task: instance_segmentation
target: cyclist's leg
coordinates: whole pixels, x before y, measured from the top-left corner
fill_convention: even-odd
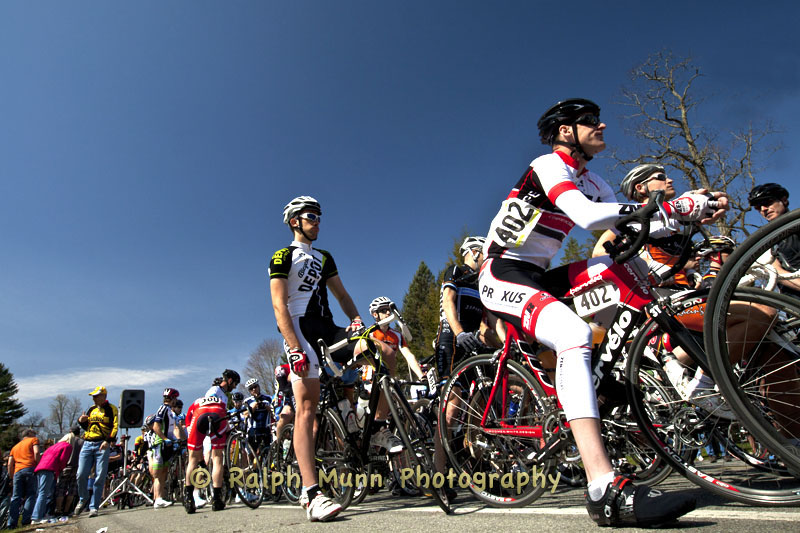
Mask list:
[[[565,305],[543,289],[541,282],[544,273],[540,270],[520,268],[519,262],[494,260],[487,261],[482,269],[479,283],[482,302],[486,308],[553,350],[557,356],[556,385],[558,396],[582,457],[589,482],[614,473],[602,441],[596,395],[591,372],[591,350],[592,332],[590,327]]]

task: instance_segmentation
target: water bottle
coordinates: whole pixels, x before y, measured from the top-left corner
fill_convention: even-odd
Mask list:
[[[516,414],[518,412],[519,406],[519,402],[512,399],[509,403],[508,412],[508,416],[509,418],[513,418]]]
[[[338,406],[342,417],[345,422],[345,425],[348,432],[353,433],[359,431],[359,428],[355,413],[353,411],[349,400],[345,398],[338,402]]]

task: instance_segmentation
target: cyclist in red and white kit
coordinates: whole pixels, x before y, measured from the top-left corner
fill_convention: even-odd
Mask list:
[[[589,483],[586,499],[589,515],[600,525],[652,525],[672,520],[692,510],[696,503],[689,495],[660,493],[641,485],[634,487],[630,480],[614,473],[601,438],[597,401],[591,370],[592,331],[588,324],[551,294],[562,295],[569,289],[606,270],[611,262],[607,255],[547,271],[568,232],[576,225],[588,230],[610,228],[618,220],[641,205],[617,203],[612,189],[602,178],[586,169],[587,162],[606,147],[603,136],[606,125],[599,120],[599,105],[584,99],[570,99],[558,103],[547,111],[537,123],[543,144],[553,147],[553,152],[534,159],[513,188],[490,226],[479,282],[481,300],[485,308],[557,353],[556,383],[558,395],[581,455]],[[674,220],[707,222],[722,215],[728,203],[722,192],[711,195],[688,193],[663,205]],[[710,196],[718,200],[720,209],[709,207]]]
[[[184,502],[185,510],[190,514],[195,512],[196,504],[193,496],[192,473],[203,459],[203,442],[206,437],[210,437],[212,449],[213,474],[212,475],[213,501],[212,510],[217,511],[224,509],[225,503],[222,499],[221,491],[224,471],[222,462],[226,439],[227,422],[226,418],[227,412],[226,404],[218,396],[212,395],[197,399],[188,409],[185,421],[188,429],[187,446],[189,453],[189,459],[186,471]]]

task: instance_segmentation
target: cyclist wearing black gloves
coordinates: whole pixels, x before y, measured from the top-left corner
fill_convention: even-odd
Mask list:
[[[448,377],[453,369],[462,359],[480,348],[481,344],[474,334],[480,328],[484,313],[478,290],[478,272],[483,260],[483,248],[485,241],[484,237],[470,236],[465,239],[459,250],[465,265],[454,265],[447,273],[440,292],[440,322],[435,344],[435,356],[437,371],[441,379]]]
[[[584,98],[561,101],[545,112],[537,123],[542,142],[554,150],[550,153],[534,159],[512,189],[491,224],[487,238],[486,257],[479,278],[479,291],[485,308],[556,353],[557,357],[556,389],[581,456],[589,483],[586,501],[590,516],[600,525],[651,525],[670,521],[692,510],[696,503],[690,495],[660,493],[642,485],[635,487],[629,479],[616,475],[606,453],[601,435],[597,402],[591,368],[592,329],[577,314],[550,293],[563,293],[607,269],[611,260],[606,256],[547,270],[570,230],[576,225],[588,230],[610,228],[619,219],[636,209],[639,205],[617,203],[612,189],[603,179],[586,169],[587,162],[605,148],[604,133],[606,125],[599,120],[600,107]],[[723,215],[728,200],[720,193],[713,194],[720,202],[721,209],[711,208],[708,195],[688,193],[663,205],[667,213],[674,220],[706,222]],[[646,269],[642,261],[635,258],[630,267]]]

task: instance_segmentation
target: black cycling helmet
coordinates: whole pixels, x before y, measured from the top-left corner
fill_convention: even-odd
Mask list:
[[[755,187],[751,190],[748,196],[748,199],[750,206],[767,200],[788,200],[789,192],[782,186],[776,183],[766,183]]]
[[[175,403],[175,407],[182,408],[183,408],[184,404],[182,400],[181,399],[177,399]]]
[[[222,377],[226,379],[233,379],[235,383],[234,387],[235,386],[238,385],[241,381],[240,375],[234,370],[229,369],[225,369],[222,374]]]
[[[577,131],[576,124],[585,116],[600,117],[600,107],[595,103],[586,99],[574,98],[558,102],[544,113],[538,121],[537,125],[542,143],[551,146],[559,144],[572,148],[588,161],[593,158],[585,153],[577,140]],[[562,124],[571,125],[576,142],[570,143],[555,140],[558,128]]]
[[[244,399],[244,395],[240,392],[236,392],[232,393],[231,398],[234,402],[241,401],[245,400]]]

